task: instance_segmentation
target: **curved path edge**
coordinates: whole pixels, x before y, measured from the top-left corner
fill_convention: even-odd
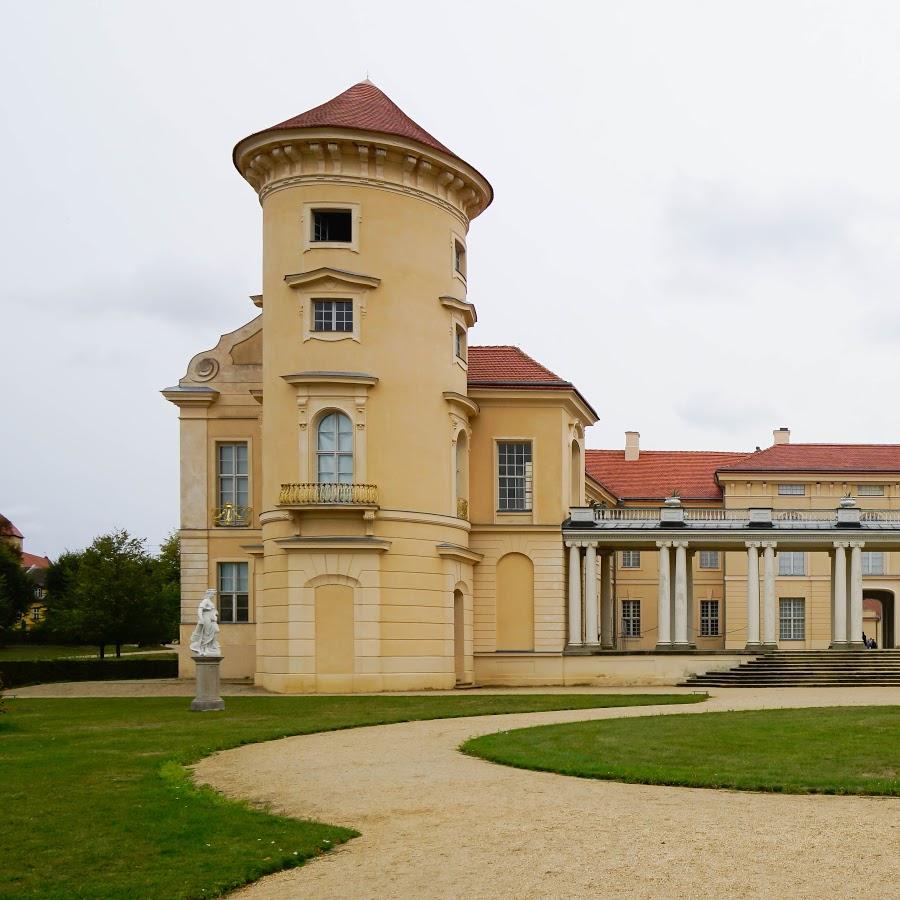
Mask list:
[[[224,751],[203,760],[194,769],[196,779],[230,796],[266,805],[283,814],[357,828],[363,835],[302,867],[270,876],[238,892],[241,897],[275,898],[544,897],[871,897],[874,884],[880,897],[900,897],[900,871],[895,850],[900,842],[900,807],[894,798],[762,794],[606,782],[500,766],[457,752],[468,738],[501,730],[556,723],[653,715],[699,715],[714,711],[827,706],[896,705],[900,697],[894,688],[713,690],[709,701],[696,705],[624,707],[496,715],[383,725],[293,737]]]

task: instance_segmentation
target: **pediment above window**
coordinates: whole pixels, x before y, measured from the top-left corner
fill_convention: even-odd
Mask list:
[[[306,272],[286,275],[284,281],[290,287],[296,289],[312,289],[321,290],[374,289],[380,285],[381,279],[374,277],[329,267],[322,267]]]

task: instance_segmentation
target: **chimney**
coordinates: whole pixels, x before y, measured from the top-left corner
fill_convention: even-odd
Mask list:
[[[640,451],[639,443],[640,435],[638,431],[625,431],[625,461],[636,461],[639,459]]]
[[[773,441],[774,445],[790,444],[790,429],[783,426],[773,431]]]

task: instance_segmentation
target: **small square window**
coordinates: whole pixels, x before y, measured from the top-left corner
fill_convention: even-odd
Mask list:
[[[715,550],[701,550],[699,564],[700,569],[719,569],[719,553]]]
[[[621,566],[625,569],[639,569],[641,565],[640,551],[634,550],[627,550],[622,551],[621,560]]]
[[[778,572],[779,576],[804,576],[806,573],[806,556],[804,552],[789,551],[777,553],[778,563]]]
[[[885,554],[881,551],[864,551],[862,554],[862,575],[885,575]]]
[[[329,300],[315,299],[313,303],[313,332],[353,332],[353,300]]]
[[[805,496],[805,484],[789,483],[778,485],[778,494],[782,496]]]
[[[311,241],[316,242],[339,243],[352,243],[352,212],[348,210],[337,210],[321,209],[312,211],[312,226]]]

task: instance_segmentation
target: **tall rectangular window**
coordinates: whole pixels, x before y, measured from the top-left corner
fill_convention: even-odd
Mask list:
[[[500,511],[530,511],[532,507],[532,442],[522,441],[520,442],[498,442],[498,494]]]
[[[700,632],[701,636],[717,636],[720,634],[719,625],[719,600],[702,600],[700,604]]]
[[[353,332],[353,300],[334,300],[314,299],[313,304],[313,332]]]
[[[217,443],[217,502],[216,525],[244,525],[248,524],[249,488],[249,471],[248,444],[245,442]]]
[[[311,237],[313,242],[352,243],[352,215],[351,210],[340,210],[319,209],[312,212],[312,233]]]
[[[465,362],[467,357],[466,342],[466,330],[461,326],[457,325],[455,329],[455,354],[457,358]]]
[[[801,483],[784,483],[778,485],[778,494],[782,496],[805,496],[805,485]]]
[[[464,245],[458,240],[454,240],[454,270],[464,278],[466,277],[466,251]]]
[[[858,496],[885,496],[885,486],[881,484],[859,484],[857,487],[857,492]]]
[[[622,633],[624,637],[639,637],[641,633],[640,600],[622,600]]]
[[[780,598],[780,640],[805,640],[805,600],[801,598]]]
[[[240,623],[249,621],[249,602],[248,571],[249,567],[247,562],[224,562],[218,564],[218,583],[219,617],[222,623]]]
[[[702,569],[719,569],[719,555],[718,551],[712,550],[700,550],[700,556],[699,567]]]
[[[621,567],[624,569],[639,569],[641,565],[640,551],[636,550],[626,550],[621,552]]]
[[[884,552],[878,551],[862,551],[862,575],[885,575],[885,557]]]
[[[804,552],[780,552],[777,554],[778,560],[778,572],[779,576],[802,576],[806,574],[806,556]]]

